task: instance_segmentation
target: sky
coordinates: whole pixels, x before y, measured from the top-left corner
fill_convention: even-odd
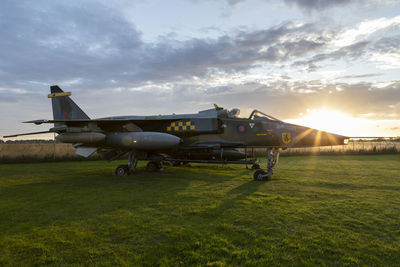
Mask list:
[[[192,113],[213,107],[213,102],[228,109],[240,108],[244,116],[257,109],[285,121],[300,124],[349,136],[400,136],[400,0],[169,0],[102,0],[70,1],[48,0],[26,1],[1,0],[0,6],[0,135],[47,130],[51,125],[36,126],[20,122],[35,119],[52,119],[51,103],[47,97],[49,86],[57,84],[66,91],[71,91],[73,100],[92,118],[119,115],[146,115],[180,113]]]

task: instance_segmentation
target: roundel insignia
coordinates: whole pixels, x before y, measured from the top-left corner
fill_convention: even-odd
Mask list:
[[[289,132],[283,132],[282,135],[282,142],[285,144],[289,144],[291,141],[291,133]]]
[[[239,124],[236,129],[237,129],[237,133],[240,134],[245,134],[247,132],[247,128],[246,125],[242,124]]]

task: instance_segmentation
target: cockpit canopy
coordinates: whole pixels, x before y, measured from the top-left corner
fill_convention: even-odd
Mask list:
[[[280,121],[280,120],[273,117],[262,112],[258,110],[254,109],[249,117],[249,119],[254,120],[265,120],[276,121]]]
[[[199,114],[203,115],[207,114],[212,115],[216,114],[215,115],[219,117],[236,118],[243,118],[241,117],[240,116],[240,109],[236,108],[229,110],[223,108],[218,106],[219,105],[214,104],[215,109],[203,110],[205,111],[200,111]],[[253,120],[263,120],[276,121],[280,121],[280,120],[273,117],[262,112],[258,110],[254,109],[248,119]]]

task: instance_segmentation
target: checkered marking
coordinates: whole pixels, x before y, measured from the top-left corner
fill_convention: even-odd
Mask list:
[[[167,127],[167,131],[188,131],[195,130],[195,126],[193,122],[189,121],[176,121],[174,122],[170,122],[172,123],[168,126]]]

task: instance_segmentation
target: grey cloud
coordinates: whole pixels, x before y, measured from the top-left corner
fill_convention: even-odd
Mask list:
[[[362,2],[362,0],[284,0],[285,3],[290,6],[294,5],[302,9],[307,10],[320,10],[352,3]],[[235,5],[242,2],[244,2],[247,0],[227,0],[228,5]],[[271,2],[271,0],[263,0],[266,1]]]
[[[228,4],[231,5],[235,5],[241,2],[247,1],[245,0],[227,0]]]
[[[343,58],[350,59],[357,59],[362,56],[365,52],[369,42],[365,41],[361,41],[363,42],[358,42],[348,46],[343,47],[339,49],[329,53],[322,53],[315,55],[309,60],[303,60],[294,62],[292,66],[296,66],[309,65],[309,71],[314,71],[318,68],[316,64],[322,61],[328,60],[338,60]]]
[[[368,74],[354,75],[352,75],[340,76],[335,79],[353,79],[366,78],[382,76],[384,74],[380,73],[372,73]]]
[[[84,76],[92,80],[102,73],[102,68],[105,64],[110,68],[118,66],[116,59],[112,62],[111,58],[119,59],[122,53],[135,51],[141,47],[140,33],[131,25],[122,20],[119,15],[98,3],[89,2],[72,4],[62,1],[54,1],[50,3],[46,1],[36,1],[34,6],[28,2],[20,1],[7,1],[2,3],[0,27],[0,34],[5,41],[1,43],[0,56],[2,60],[0,64],[0,76],[2,85],[21,85],[22,82],[35,81],[49,82],[53,80],[67,80]]]
[[[320,10],[332,7],[337,6],[348,4],[356,2],[360,2],[356,0],[285,0],[286,3],[290,5],[295,5],[301,8],[306,9],[313,9]]]
[[[386,37],[382,38],[375,43],[373,49],[373,51],[381,53],[400,53],[400,35],[396,35],[394,36]]]
[[[377,40],[371,40],[361,41],[341,48],[332,52],[328,53],[323,53],[317,54],[306,60],[300,60],[296,61],[291,65],[296,66],[308,66],[308,71],[310,72],[315,71],[319,69],[318,63],[327,60],[338,60],[342,59],[351,60],[357,60],[367,55],[372,54],[400,53],[400,35],[395,35],[393,36],[381,38]]]
[[[319,30],[311,24],[309,24],[294,28],[290,23],[262,31],[258,31],[250,33],[244,32],[240,32],[234,36],[223,36],[215,40],[206,40],[194,39],[173,45],[166,42],[162,43],[150,48],[146,51],[147,58],[143,62],[143,67],[140,72],[140,76],[161,80],[178,75],[183,76],[204,76],[216,70],[225,72],[240,71],[245,71],[253,67],[259,62],[268,62],[273,63],[286,61],[295,57],[305,55],[308,53],[319,49],[325,45],[324,38],[305,39],[304,36],[308,37],[309,33],[315,33]]]
[[[232,87],[228,86],[219,86],[215,87],[210,87],[205,89],[205,92],[208,94],[213,94],[228,93],[233,91]]]
[[[62,83],[66,84],[71,83],[72,87],[83,87],[112,88],[117,84],[121,87],[131,87],[138,86],[148,81],[158,82],[173,81],[195,76],[203,77],[216,72],[245,72],[260,63],[277,63],[284,62],[320,49],[332,38],[330,32],[322,31],[316,24],[308,24],[297,26],[289,22],[269,29],[253,31],[240,31],[232,35],[224,35],[215,39],[201,39],[193,38],[186,41],[179,41],[164,38],[155,43],[142,42],[141,33],[118,13],[96,2],[72,3],[61,1],[37,1],[34,7],[23,1],[8,1],[3,4],[0,14],[3,18],[0,22],[0,34],[5,41],[0,44],[0,87],[19,87],[37,90],[42,87],[35,82],[39,81],[43,84]]]

